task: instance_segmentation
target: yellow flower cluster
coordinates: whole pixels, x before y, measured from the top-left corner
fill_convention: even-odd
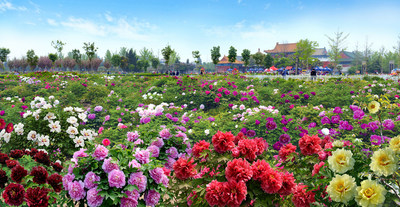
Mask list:
[[[343,147],[344,145],[344,143],[343,142],[339,140],[335,140],[332,144],[333,147]]]
[[[379,111],[380,107],[380,103],[376,101],[373,101],[369,103],[367,109],[368,107],[369,112],[373,114],[377,113]]]
[[[336,175],[331,181],[328,186],[326,190],[332,200],[337,202],[341,202],[346,204],[355,196],[356,192],[356,185],[355,178],[352,177],[346,174],[342,175]]]
[[[398,168],[398,159],[395,154],[391,148],[384,148],[386,149],[381,149],[377,151],[376,150],[371,158],[371,160],[370,167],[375,174],[379,176],[383,176],[381,175],[387,176],[392,175]]]
[[[385,196],[387,192],[385,188],[380,184],[379,184],[375,181],[369,180],[365,180],[361,182],[361,186],[356,189],[357,193],[355,197],[355,199],[358,204],[359,205],[363,207],[374,207],[381,206],[385,200]]]
[[[395,153],[400,154],[400,136],[396,136],[398,137],[395,137],[390,140],[390,144],[389,146]]]
[[[333,155],[328,158],[329,167],[335,172],[338,173],[344,173],[348,171],[349,170],[353,169],[355,161],[353,157],[352,158],[353,153],[349,150],[342,149],[338,149],[331,154]]]

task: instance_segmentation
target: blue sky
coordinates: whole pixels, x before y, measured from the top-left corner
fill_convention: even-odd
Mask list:
[[[113,52],[118,51],[120,47],[134,48],[138,51],[144,47],[152,49],[155,55],[161,55],[161,49],[168,44],[177,51],[183,61],[187,59],[193,60],[191,52],[199,49],[203,61],[210,61],[210,49],[214,46],[221,46],[222,55],[227,54],[230,46],[234,46],[240,55],[243,49],[249,49],[252,53],[257,52],[258,48],[262,50],[273,49],[277,42],[295,42],[306,38],[318,42],[320,47],[329,47],[326,35],[332,36],[334,32],[339,30],[350,34],[346,42],[346,47],[351,51],[355,49],[357,44],[360,50],[364,47],[367,39],[375,51],[383,47],[387,50],[392,50],[399,40],[400,30],[400,1],[396,0],[381,1],[363,0],[337,0],[333,1],[323,0],[316,1],[306,0],[300,1],[280,0],[139,0],[124,1],[120,0],[107,1],[79,0],[0,0],[0,47],[10,48],[11,52],[10,57],[20,57],[26,54],[27,50],[34,49],[37,55],[42,56],[55,51],[51,46],[51,40],[61,40],[67,43],[64,50],[64,54],[76,48],[82,50],[83,42],[94,42],[99,47],[98,54],[103,57],[108,48]]]

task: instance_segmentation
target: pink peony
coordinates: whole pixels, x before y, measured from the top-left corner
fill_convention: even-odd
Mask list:
[[[86,193],[84,189],[84,183],[81,181],[73,181],[75,182],[71,182],[68,186],[68,190],[70,197],[76,201],[80,200],[84,198]]]
[[[95,150],[93,154],[92,153],[92,157],[96,158],[94,159],[98,161],[104,160],[107,157],[108,153],[108,149],[102,145],[98,145]]]
[[[97,193],[101,191],[100,190],[98,191],[96,186],[96,188],[91,188],[93,189],[88,190],[87,195],[87,203],[89,207],[96,207],[100,206],[103,202],[103,200],[104,198]]]
[[[126,182],[125,175],[121,170],[115,169],[109,173],[108,178],[109,186],[112,187],[121,188],[125,186]]]

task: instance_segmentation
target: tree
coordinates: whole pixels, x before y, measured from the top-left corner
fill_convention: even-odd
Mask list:
[[[135,51],[131,48],[129,51],[127,56],[129,64],[129,65],[133,64],[132,65],[136,66],[138,59],[138,55],[137,57],[136,51]]]
[[[0,48],[0,61],[3,62],[7,62],[7,57],[9,53],[10,55],[10,50],[7,48]]]
[[[70,69],[70,70],[74,69],[74,68],[76,65],[76,63],[74,59],[67,57],[68,58],[64,58],[62,63],[63,67]]]
[[[172,50],[171,55],[170,53],[169,61],[168,65],[173,65],[173,67],[176,63],[180,63],[179,62],[180,57],[179,56],[175,50]]]
[[[312,56],[315,51],[316,47],[318,47],[318,43],[315,41],[311,41],[307,39],[301,39],[296,45],[295,53],[295,57],[299,58],[300,63],[308,69],[308,66],[313,60]]]
[[[252,56],[254,60],[256,65],[259,66],[261,66],[264,59],[264,57],[265,55],[260,52],[258,52],[252,55]]]
[[[48,55],[49,58],[52,62],[53,64],[58,58],[57,54],[51,53]]]
[[[4,62],[0,61],[0,69],[4,69],[5,68],[3,63]]]
[[[264,67],[267,68],[269,68],[273,66],[273,59],[271,55],[269,54],[267,54],[264,59],[263,64],[264,62]]]
[[[104,66],[107,70],[111,68],[111,64],[110,61],[106,60],[104,63]]]
[[[107,50],[104,59],[105,57],[105,61],[111,61],[112,55],[110,51],[111,50]]]
[[[232,45],[229,50],[228,58],[229,62],[234,63],[236,60],[237,55],[237,51]]]
[[[39,59],[37,55],[36,56],[34,50],[28,50],[27,53],[27,61],[32,71],[35,67],[36,68],[38,62],[38,58]]]
[[[118,68],[120,66],[121,62],[121,56],[117,54],[114,54],[111,59],[111,63],[113,67],[114,66],[116,68]]]
[[[94,42],[92,43],[88,42],[86,43],[85,41],[83,48],[84,49],[87,56],[90,61],[96,56],[96,53],[98,49],[99,48],[95,47],[95,43]]]
[[[160,60],[158,58],[154,57],[153,57],[151,61],[151,63],[152,67],[158,71],[157,69],[160,62]]]
[[[192,55],[195,60],[194,62],[197,64],[201,63],[200,62],[199,59],[200,61],[200,52],[198,51],[192,51]]]
[[[363,53],[363,61],[367,62],[366,63],[366,68],[363,69],[367,71],[362,71],[362,73],[366,73],[364,72],[368,71],[368,66],[370,59],[370,57],[372,53],[371,46],[372,48],[372,42],[370,45],[368,42],[368,38],[366,38],[366,41],[364,46],[365,46]],[[373,72],[372,70],[371,72]]]
[[[247,68],[248,67],[251,55],[250,50],[246,49],[244,49],[241,55],[242,55],[242,59],[244,62],[244,66]]]
[[[392,48],[394,48],[396,53],[397,53],[397,58],[396,56],[397,62],[397,67],[400,67],[400,35],[398,35],[398,39],[397,44],[395,47]]]
[[[79,50],[78,49],[74,49],[73,51],[72,49],[72,57],[79,66],[81,64],[81,60],[82,56]]]
[[[328,38],[328,42],[330,47],[330,51],[328,53],[330,61],[331,60],[335,70],[336,68],[336,67],[339,63],[340,57],[340,53],[346,49],[344,46],[344,43],[347,38],[350,35],[348,34],[346,35],[338,30],[339,31],[335,32],[333,37],[328,37],[330,36],[324,35]]]
[[[63,48],[66,43],[63,42],[59,40],[55,41],[57,42],[52,41],[51,44],[57,51],[58,53],[58,57],[61,59],[63,59],[63,55],[62,52]]]
[[[126,70],[125,71],[129,69],[129,62],[127,57],[123,56],[121,56],[121,62],[120,66],[122,70]]]
[[[119,55],[122,57],[127,57],[128,51],[129,50],[125,47],[121,47],[120,50]]]
[[[171,55],[173,52],[173,51],[170,46],[171,45],[167,45],[166,47],[162,49],[162,54],[165,61],[165,64],[167,65],[167,69],[168,67]]]
[[[152,51],[148,49],[145,47],[141,50],[140,51],[140,57],[139,59],[143,62],[141,66],[146,67],[145,69],[144,67],[144,71],[147,71],[147,67],[151,66],[150,65],[150,63],[154,55],[153,55]]]
[[[39,58],[38,62],[38,66],[39,68],[44,70],[52,67],[52,61],[48,58],[50,57],[44,56],[43,56]]]
[[[215,70],[216,64],[218,64],[219,60],[220,56],[221,58],[220,50],[220,46],[215,47],[215,45],[211,50],[211,57],[212,61],[215,66],[214,68]]]
[[[90,61],[90,65],[91,69],[94,69],[92,70],[97,71],[99,67],[103,61],[104,60],[97,58],[95,58]]]

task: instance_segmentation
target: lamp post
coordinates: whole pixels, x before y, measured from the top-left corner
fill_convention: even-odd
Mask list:
[[[367,69],[367,66],[366,61],[362,61],[362,73],[365,74]]]
[[[389,73],[391,73],[394,68],[394,61],[392,60],[390,61],[389,62]]]
[[[296,75],[298,75],[299,74],[298,69],[298,65],[299,57],[296,57],[296,68],[295,66],[296,70]]]

